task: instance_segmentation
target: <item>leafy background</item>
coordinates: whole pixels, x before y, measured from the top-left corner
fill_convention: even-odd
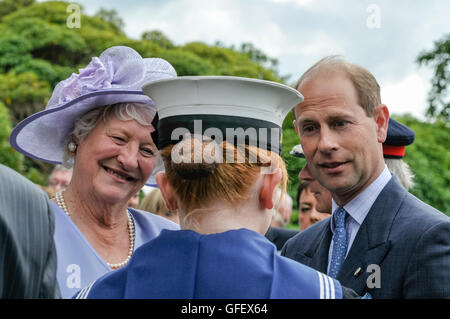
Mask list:
[[[107,48],[116,45],[130,46],[145,57],[160,57],[170,62],[180,75],[231,75],[269,80],[287,84],[287,78],[277,72],[278,61],[268,56],[250,43],[243,43],[238,47],[226,47],[218,41],[212,46],[198,41],[175,46],[160,30],[149,30],[142,33],[141,39],[129,39],[123,31],[124,23],[115,10],[101,9],[91,17],[81,11],[80,28],[69,28],[67,24],[69,3],[60,1],[38,2],[31,0],[0,0],[0,162],[16,170],[37,184],[46,185],[52,165],[30,159],[15,151],[9,144],[9,136],[13,127],[27,116],[44,109],[55,85],[89,63],[93,56],[97,56]],[[410,191],[419,198],[450,216],[450,136],[449,103],[447,88],[450,78],[448,63],[450,59],[450,36],[436,42],[433,49],[420,55],[416,63],[431,66],[435,71],[430,93],[426,122],[407,114],[394,115],[395,118],[415,131],[416,137],[414,144],[408,146],[404,160],[409,164],[415,174],[415,187]],[[293,158],[288,151],[299,142],[292,124],[293,117],[290,113],[283,124],[283,149],[282,156],[286,160],[290,179],[288,192],[295,199],[298,182],[298,173],[305,163],[303,159]],[[295,204],[290,227],[298,228],[298,216]]]

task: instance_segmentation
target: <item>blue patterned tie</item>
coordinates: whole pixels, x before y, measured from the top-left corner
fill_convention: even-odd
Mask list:
[[[336,278],[339,271],[345,259],[347,248],[347,236],[345,226],[346,210],[340,207],[334,212],[333,216],[335,223],[335,227],[334,234],[332,239],[333,243],[333,249],[332,253],[330,266],[329,271],[329,276]]]

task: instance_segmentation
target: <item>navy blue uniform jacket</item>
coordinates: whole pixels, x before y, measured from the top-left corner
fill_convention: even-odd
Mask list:
[[[202,235],[190,230],[173,231],[164,229],[158,237],[136,250],[129,264],[125,267],[106,275],[78,293],[77,298],[141,298],[212,299],[219,298],[223,299],[248,298],[256,299],[279,298],[342,298],[342,289],[339,282],[311,268],[279,255],[275,246],[263,236],[247,229],[239,229],[216,234]]]

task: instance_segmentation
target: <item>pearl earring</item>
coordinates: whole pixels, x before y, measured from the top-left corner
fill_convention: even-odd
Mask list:
[[[68,146],[68,150],[71,152],[75,152],[75,151],[77,147],[77,145],[73,142],[69,142],[67,148]]]

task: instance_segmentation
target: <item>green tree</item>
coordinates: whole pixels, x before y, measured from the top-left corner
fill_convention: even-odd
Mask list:
[[[178,49],[174,49],[166,50],[161,53],[161,57],[171,63],[177,72],[178,76],[197,75],[210,75],[214,74],[214,69],[213,65],[206,60],[202,59],[195,54],[176,48]]]
[[[30,5],[34,3],[36,1],[34,0],[0,0],[0,18],[15,11],[19,9]]]
[[[0,39],[0,73],[4,73],[7,72],[16,66],[27,62],[31,60],[32,56],[29,52],[31,49],[31,44],[27,40],[22,37],[15,35],[3,35]]]
[[[251,43],[242,43],[240,47],[240,52],[241,52],[247,55],[251,60],[261,64],[263,65],[267,64],[271,68],[276,68],[278,65],[278,60],[274,58],[271,58],[265,54],[265,53],[258,49]]]
[[[28,116],[43,109],[51,93],[51,89],[48,82],[40,79],[34,72],[28,72],[17,74],[12,71],[5,74],[0,74],[0,100],[9,108],[12,118],[11,120],[14,125]]]
[[[211,73],[198,74],[201,75],[217,75],[238,76],[282,82],[282,80],[277,75],[275,71],[264,67],[260,63],[253,60],[245,53],[235,51],[229,48],[214,46],[210,46],[201,42],[192,42],[186,44],[180,48],[181,50],[191,52],[201,59],[208,62],[212,67]]]
[[[450,151],[448,146],[450,145],[450,127],[443,122],[437,121],[434,123],[423,122],[409,115],[404,115],[400,116],[393,116],[395,119],[411,128],[415,133],[415,139],[414,143],[406,147],[404,161],[407,162],[415,176],[415,187],[409,191],[425,202],[439,210],[450,216],[450,177]]]
[[[429,105],[427,111],[427,115],[432,118],[439,118],[447,123],[450,122],[450,99],[449,95],[450,73],[450,34],[446,34],[441,40],[435,41],[433,49],[423,52],[418,56],[417,61],[420,65],[431,65],[434,70],[434,75],[432,79],[432,86],[428,96],[428,101]]]
[[[285,119],[283,123],[282,130],[282,151],[281,155],[285,162],[287,170],[289,177],[287,191],[290,196],[294,199],[292,214],[291,218],[291,222],[287,227],[298,229],[299,225],[298,218],[298,203],[295,202],[297,191],[299,184],[299,180],[298,176],[300,171],[304,166],[306,164],[306,160],[302,158],[298,158],[291,155],[290,154],[291,149],[296,145],[300,143],[299,138],[295,130],[293,123],[294,117],[292,112],[289,112]]]
[[[0,163],[10,167],[18,171],[23,171],[23,156],[12,148],[9,142],[9,137],[12,130],[10,122],[9,113],[8,109],[0,101]]]
[[[122,34],[123,34],[123,30],[125,26],[125,24],[122,18],[120,18],[120,17],[115,9],[109,10],[102,8],[100,8],[98,12],[93,17],[97,17],[108,23],[118,32]]]
[[[156,44],[161,48],[165,49],[169,49],[174,48],[174,45],[171,40],[168,39],[161,31],[157,30],[152,30],[154,31],[147,31],[142,34],[141,39],[145,41],[150,41]]]
[[[257,63],[267,69],[271,71],[276,77],[280,79],[281,82],[286,83],[290,77],[290,75],[286,75],[282,76],[279,75],[277,70],[279,62],[276,58],[270,57],[263,52],[259,49],[255,47],[252,43],[242,43],[239,52],[245,54],[253,61]]]
[[[9,142],[9,139],[12,129],[10,124],[9,113],[8,109],[0,102],[0,163],[9,167],[17,171],[37,184],[44,185],[45,177],[35,168],[30,168],[25,165],[25,159],[23,155],[12,148]]]

